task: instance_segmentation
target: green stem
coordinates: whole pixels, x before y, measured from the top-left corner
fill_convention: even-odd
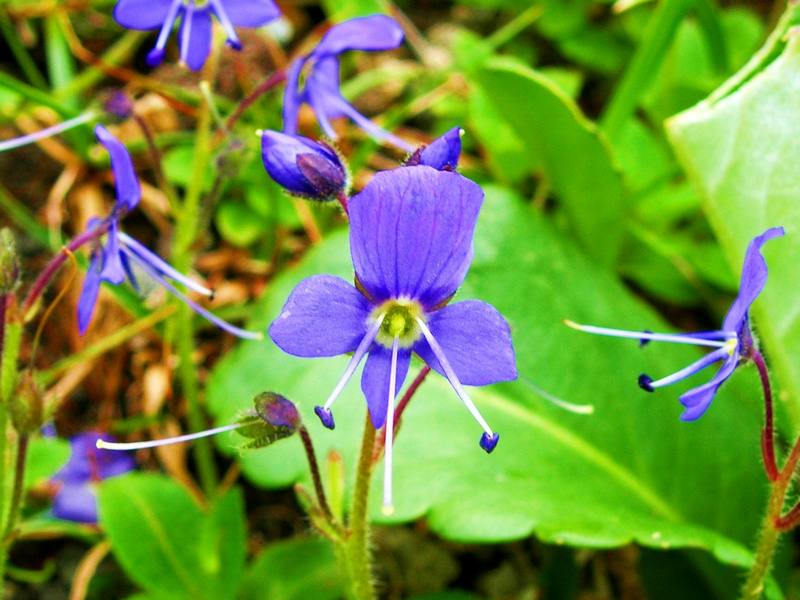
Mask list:
[[[763,592],[766,578],[769,573],[777,544],[781,531],[777,525],[785,502],[787,493],[795,473],[800,455],[800,437],[798,437],[778,477],[772,484],[766,514],[760,531],[753,564],[741,593],[742,600],[752,600],[760,598]]]
[[[620,83],[617,87],[600,121],[603,130],[610,139],[615,139],[637,107],[640,98],[647,90],[673,40],[678,27],[693,3],[693,0],[665,0],[660,2],[646,29],[642,42],[638,47]]]
[[[544,11],[541,5],[535,4],[519,14],[514,18],[491,34],[485,41],[488,47],[494,50],[504,45],[523,31],[538,19]]]
[[[13,487],[11,503],[8,518],[3,536],[3,543],[8,544],[14,531],[22,506],[24,487],[24,477],[29,441],[29,435],[26,433],[20,433],[17,440],[17,447]]]
[[[374,464],[372,458],[375,442],[376,432],[367,413],[350,513],[348,521],[348,532],[339,554],[340,558],[344,563],[345,571],[349,580],[351,600],[374,600],[375,596],[372,574],[372,562],[369,541],[368,503],[371,478]]]
[[[175,227],[175,239],[173,249],[173,259],[176,269],[184,273],[191,268],[193,260],[192,248],[197,235],[201,196],[206,172],[209,167],[211,115],[208,105],[204,103],[199,109],[195,140],[192,173]],[[187,403],[188,419],[191,431],[195,432],[205,429],[205,425],[200,400],[197,372],[193,360],[195,346],[192,310],[186,305],[182,303],[178,309],[176,321],[176,343],[179,360],[178,375],[182,390]],[[213,495],[216,484],[216,473],[211,442],[204,438],[195,442],[194,449],[201,485],[207,496]]]
[[[9,414],[8,409],[11,396],[15,387],[18,372],[17,365],[23,330],[22,324],[16,321],[9,321],[8,314],[9,305],[11,301],[11,295],[1,295],[0,300],[0,345],[2,349],[0,356],[0,527],[4,523],[7,510],[6,494],[7,488],[7,449]],[[6,564],[8,546],[4,541],[0,546],[0,597],[3,597],[5,568]]]
[[[39,70],[34,60],[21,41],[13,24],[7,13],[0,11],[0,30],[23,73],[24,73],[29,82],[38,88],[43,90],[48,87],[47,82],[42,74]]]

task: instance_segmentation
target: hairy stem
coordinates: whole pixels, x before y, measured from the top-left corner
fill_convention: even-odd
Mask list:
[[[207,103],[203,103],[199,110],[195,139],[192,173],[176,224],[173,251],[173,263],[180,272],[187,272],[192,265],[194,257],[193,246],[197,238],[200,206],[203,185],[211,153],[211,114]],[[188,305],[181,303],[177,313],[175,335],[179,361],[178,376],[186,403],[190,430],[196,432],[205,429],[196,368],[193,357],[195,342],[192,311]],[[213,495],[217,478],[212,447],[209,439],[201,439],[193,446],[201,485],[207,497]],[[212,81],[216,65],[213,60],[207,63],[207,74]]]
[[[369,543],[368,502],[371,478],[373,470],[373,455],[376,433],[367,411],[351,507],[348,520],[348,531],[339,555],[344,563],[345,572],[349,581],[349,597],[353,600],[374,600],[375,596],[372,574],[372,560]]]
[[[800,437],[798,437],[777,479],[773,482],[766,513],[759,536],[755,552],[754,561],[741,593],[742,600],[754,600],[760,598],[763,592],[766,578],[769,573],[777,544],[781,531],[787,529],[782,520],[781,513],[786,500],[786,495],[795,473],[800,455]],[[793,509],[783,520],[791,516],[794,511]]]
[[[249,94],[240,102],[234,111],[228,118],[225,125],[229,131],[242,115],[256,100],[279,84],[285,81],[286,77],[286,72],[284,68],[274,72],[261,83]]]
[[[18,435],[13,488],[8,518],[3,536],[5,543],[8,543],[15,528],[22,506],[24,486],[24,478],[28,447],[29,443],[29,434],[22,433]]]
[[[306,427],[301,425],[298,430],[307,458],[317,498],[317,502],[324,513],[329,522],[333,525],[333,517],[327,499],[322,481],[321,475],[312,440]]]
[[[762,454],[767,475],[770,481],[775,481],[779,478],[779,473],[775,458],[774,441],[774,424],[773,405],[771,388],[767,366],[761,353],[754,349],[751,357],[758,370],[764,394],[765,408],[765,424],[762,430],[761,443]]]
[[[107,232],[109,225],[107,221],[103,221],[100,225],[84,232],[76,237],[66,246],[59,251],[44,268],[32,285],[22,304],[21,313],[23,319],[44,291],[58,270],[66,261],[70,254],[74,252],[84,245],[98,239]]]

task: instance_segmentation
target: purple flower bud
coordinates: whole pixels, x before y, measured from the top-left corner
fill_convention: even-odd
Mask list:
[[[281,427],[289,429],[293,431],[297,429],[300,424],[301,419],[296,407],[293,403],[281,395],[271,392],[263,392],[256,397],[254,401],[256,413],[262,419],[269,425],[276,427]]]
[[[428,145],[421,147],[414,151],[405,163],[405,166],[412,166],[425,165],[441,171],[454,171],[458,165],[461,149],[461,136],[463,131],[460,127],[455,127]]]
[[[323,201],[335,199],[337,195],[345,189],[347,184],[347,174],[337,153],[330,147],[298,135],[290,135],[272,131],[264,131],[262,135],[262,158],[266,171],[275,181],[289,192],[306,198]]]
[[[103,107],[105,111],[118,118],[123,119],[130,117],[133,112],[134,105],[132,99],[124,92],[120,90],[114,90],[108,97],[104,103]]]

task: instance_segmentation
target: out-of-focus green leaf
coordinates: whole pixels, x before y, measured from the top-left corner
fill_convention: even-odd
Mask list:
[[[623,223],[627,209],[627,201],[622,178],[612,161],[609,149],[592,123],[584,117],[574,102],[547,78],[535,71],[495,60],[492,66],[480,72],[477,85],[482,86],[490,100],[526,146],[524,152],[539,156],[544,176],[567,213],[571,225],[586,251],[601,263],[607,265],[613,264],[618,254],[624,230]]]
[[[164,153],[162,160],[162,164],[166,177],[174,184],[184,187],[188,185],[191,179],[194,151],[192,145],[181,145],[173,148]],[[208,191],[211,187],[214,178],[214,174],[213,170],[207,169],[204,174],[203,190]]]
[[[25,477],[25,487],[27,488],[42,482],[53,476],[68,461],[70,453],[70,445],[66,440],[55,438],[38,437],[31,440],[28,449],[28,458],[26,462]]]
[[[382,0],[322,0],[322,4],[326,14],[331,21],[336,23],[356,17],[374,14],[388,14],[388,8],[386,3]]]
[[[791,401],[785,404],[791,416],[793,430],[800,428],[800,363],[796,360],[800,353],[800,292],[797,283],[800,279],[800,204],[800,179],[797,175],[796,158],[800,149],[800,105],[797,100],[800,89],[800,40],[794,38],[781,56],[737,90],[715,102],[704,102],[669,121],[668,128],[675,148],[691,178],[701,190],[706,212],[731,266],[738,272],[747,245],[752,238],[769,227],[781,225],[787,229],[787,237],[770,242],[763,250],[771,271],[765,290],[755,305],[753,313],[762,338],[766,344],[782,390]]]
[[[664,58],[654,82],[643,99],[643,105],[653,120],[659,122],[699,101],[720,84],[724,76],[713,65],[707,43],[697,22],[686,19],[678,30],[670,50]],[[760,19],[747,9],[733,9],[723,12],[721,20],[729,49],[732,68],[739,68],[754,52],[763,38],[764,30]]]
[[[175,482],[161,475],[134,473],[105,480],[99,487],[99,512],[101,524],[107,534],[115,555],[130,577],[150,594],[160,597],[215,600],[233,598],[242,576],[245,557],[245,532],[243,499],[237,489],[229,492],[204,511],[196,504],[185,489]]]
[[[255,242],[265,231],[265,220],[246,204],[234,201],[227,201],[220,204],[215,215],[215,223],[224,239],[236,245],[245,247]]]
[[[447,539],[486,542],[523,538],[533,533],[546,541],[605,548],[635,541],[656,548],[693,547],[707,550],[723,561],[741,566],[751,560],[747,549],[758,523],[765,491],[758,453],[760,412],[753,373],[743,368],[723,389],[706,417],[689,425],[678,420],[680,387],[644,395],[635,384],[638,373],[668,374],[697,358],[698,353],[684,347],[652,344],[641,350],[635,342],[595,337],[570,330],[560,322],[564,318],[610,326],[668,331],[668,326],[561,236],[539,215],[508,192],[490,186],[475,237],[475,262],[459,296],[481,298],[495,305],[510,320],[522,382],[471,390],[476,404],[503,439],[491,457],[477,447],[480,430],[441,377],[430,376],[406,411],[395,449],[395,515],[390,519],[380,514],[378,502],[373,502],[372,519],[395,523],[426,516],[431,529]],[[352,381],[334,407],[337,426],[331,433],[319,425],[311,410],[333,387],[343,372],[348,357],[312,360],[286,356],[268,341],[242,344],[218,363],[207,385],[208,403],[220,423],[226,423],[260,391],[274,389],[298,403],[321,457],[333,447],[341,452],[347,465],[354,465],[365,410],[358,382]],[[346,235],[329,235],[300,265],[274,282],[253,325],[262,327],[275,318],[293,287],[304,277],[325,272],[352,279]],[[244,473],[254,482],[268,487],[285,486],[309,477],[298,439],[289,439],[242,457]],[[529,390],[528,380],[566,400],[596,406],[594,416],[575,415],[557,408]],[[373,493],[378,494],[382,476],[376,475]],[[708,497],[725,498],[725,502],[709,503]]]
[[[342,597],[342,583],[335,559],[331,543],[323,539],[294,539],[270,544],[260,553],[249,568],[237,597],[241,600],[332,600]]]

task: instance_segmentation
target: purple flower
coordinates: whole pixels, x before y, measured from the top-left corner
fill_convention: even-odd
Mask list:
[[[420,166],[381,172],[350,202],[350,244],[356,279],[356,287],[341,279],[324,274],[303,280],[293,291],[268,333],[283,351],[300,357],[325,357],[354,352],[343,375],[323,406],[314,409],[326,427],[333,428],[334,422],[330,408],[365,356],[361,385],[374,427],[386,426],[386,486],[391,480],[391,437],[395,399],[408,373],[412,353],[416,353],[432,368],[447,378],[456,393],[484,430],[479,445],[490,453],[499,440],[467,394],[464,385],[480,386],[516,378],[515,357],[507,322],[492,306],[474,299],[447,305],[465,277],[473,256],[472,237],[483,196],[480,186],[458,174]],[[391,505],[391,489],[385,492],[385,506]]]
[[[647,331],[626,331],[578,324],[567,320],[569,326],[582,331],[596,334],[637,339],[646,344],[650,340],[690,344],[714,348],[710,353],[684,369],[655,381],[645,373],[639,376],[639,384],[644,390],[652,392],[656,389],[682,380],[715,363],[721,363],[719,370],[709,382],[694,388],[681,395],[680,400],[685,409],[680,418],[685,421],[695,420],[704,414],[721,385],[731,376],[737,367],[751,357],[755,351],[754,342],[749,323],[749,308],[763,289],[767,278],[767,264],[761,253],[761,248],[768,240],[785,235],[783,227],[774,227],[757,236],[750,242],[744,259],[738,296],[728,311],[720,330],[679,334],[660,334]]]
[[[357,18],[335,25],[324,36],[314,51],[296,60],[288,71],[283,111],[284,133],[296,135],[299,109],[303,103],[308,103],[314,111],[322,129],[328,137],[335,140],[336,134],[330,121],[338,117],[348,117],[370,135],[379,140],[385,140],[407,151],[414,150],[409,144],[374,124],[343,98],[340,90],[339,55],[350,50],[377,51],[397,48],[402,42],[404,37],[402,29],[392,18],[382,15],[373,15]],[[300,81],[303,70],[308,67],[302,88]]]
[[[457,167],[461,151],[461,138],[463,131],[460,127],[455,127],[428,145],[421,147],[414,151],[405,163],[405,166],[427,165],[438,170],[455,171]]]
[[[113,12],[115,20],[124,27],[137,30],[160,29],[155,47],[148,53],[147,62],[152,67],[157,66],[164,59],[166,42],[177,20],[181,17],[181,25],[179,34],[180,60],[195,72],[201,69],[211,49],[212,33],[212,14],[216,16],[224,29],[228,45],[237,50],[242,49],[235,27],[259,27],[280,16],[280,12],[273,0],[209,0],[203,3],[196,0],[119,0]]]
[[[110,215],[104,221],[96,218],[90,220],[88,234],[99,231],[106,234],[106,242],[95,246],[92,253],[77,308],[79,331],[82,336],[91,322],[102,281],[117,285],[127,280],[138,290],[138,284],[132,265],[136,265],[147,275],[191,307],[194,311],[221,328],[239,337],[258,339],[263,337],[261,333],[242,330],[220,319],[187,297],[173,285],[173,281],[206,296],[214,296],[212,291],[180,273],[141,244],[120,230],[120,220],[138,205],[141,194],[140,186],[135,173],[131,157],[124,145],[115,138],[102,126],[97,126],[95,132],[98,139],[108,150],[116,186],[116,203]]]
[[[347,187],[347,174],[337,153],[330,147],[299,135],[290,135],[273,131],[266,131],[261,134],[263,163],[266,170],[273,179],[290,193],[311,199],[323,201],[334,199]]]
[[[53,500],[53,514],[61,519],[85,523],[97,523],[97,503],[94,485],[105,479],[126,473],[136,468],[135,460],[131,454],[119,454],[98,449],[96,445],[99,438],[113,443],[113,437],[95,432],[87,432],[70,438],[71,453],[68,463],[51,479],[60,486]]]

